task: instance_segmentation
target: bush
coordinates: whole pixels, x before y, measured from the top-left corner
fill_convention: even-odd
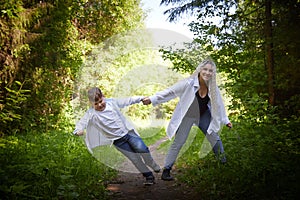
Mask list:
[[[299,178],[299,139],[299,135],[296,128],[299,127],[299,120],[296,119],[288,121],[282,120],[280,124],[273,125],[267,124],[255,124],[249,121],[235,125],[233,129],[229,131],[224,129],[221,135],[228,161],[225,165],[219,164],[212,153],[202,159],[197,157],[201,140],[200,135],[197,135],[194,143],[178,164],[182,167],[186,167],[183,175],[179,179],[185,182],[196,187],[200,192],[202,199],[295,199],[300,186],[296,183]]]
[[[117,173],[102,164],[92,157],[79,137],[74,137],[73,135],[60,132],[49,132],[43,134],[31,133],[26,135],[26,137],[22,135],[5,137],[0,139],[0,160],[1,164],[0,177],[1,182],[0,189],[1,198],[6,199],[85,199],[106,199],[105,186],[106,181]]]

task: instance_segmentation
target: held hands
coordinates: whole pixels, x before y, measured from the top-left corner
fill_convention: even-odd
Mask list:
[[[84,134],[84,131],[82,130],[80,131],[79,131],[74,135],[80,136]]]
[[[151,104],[151,101],[149,97],[145,97],[140,101],[142,101],[144,105],[148,105]],[[226,124],[227,127],[231,129],[232,127],[232,123],[230,122]]]
[[[145,97],[141,100],[143,103],[143,105],[147,105],[151,104],[151,101],[149,97]]]

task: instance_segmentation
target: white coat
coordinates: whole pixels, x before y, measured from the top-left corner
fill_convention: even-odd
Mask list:
[[[172,86],[149,97],[151,101],[153,106],[155,106],[158,104],[166,102],[179,96],[179,101],[174,111],[166,131],[170,140],[174,136],[185,115],[193,101],[195,97],[195,93],[199,90],[200,86],[199,85],[198,77],[196,75],[195,77],[191,76],[178,82]],[[221,124],[227,124],[230,122],[226,113],[222,98],[220,92],[218,87],[216,91],[217,105],[218,105],[217,112],[217,116],[212,116],[211,122],[206,133],[210,134],[213,132],[218,133],[221,127]],[[211,98],[210,92],[208,90],[208,96]],[[209,101],[209,109],[211,106],[211,101]]]
[[[73,134],[75,134],[79,131],[86,130],[85,142],[90,152],[92,152],[92,149],[98,146],[107,145],[112,144],[114,140],[119,138],[121,137],[112,138],[108,138],[106,133],[104,132],[102,127],[98,120],[97,116],[101,113],[93,108],[91,108],[87,110],[85,114],[76,124],[75,131],[74,129]],[[127,132],[124,132],[124,136],[129,130],[134,130],[134,126],[129,122],[121,112],[120,109],[130,105],[135,104],[141,102],[141,101],[143,97],[139,96],[135,97],[131,97],[127,98],[119,99],[110,98],[106,99],[106,104],[109,104],[116,112],[118,116],[122,121]]]

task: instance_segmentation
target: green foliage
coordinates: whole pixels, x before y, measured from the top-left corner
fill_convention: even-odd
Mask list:
[[[115,35],[99,45],[93,47],[82,66],[78,74],[74,91],[75,95],[72,101],[76,120],[79,119],[89,106],[87,95],[87,90],[91,87],[97,86],[101,89],[106,98],[120,98],[134,96],[147,96],[152,95],[158,91],[170,86],[182,78],[182,75],[169,69],[171,62],[163,61],[159,52],[151,42],[150,32],[143,30],[135,30],[121,34]],[[145,119],[149,117],[164,118],[170,116],[175,107],[174,101],[162,105],[158,108],[147,107],[140,104],[124,108],[124,113],[133,118],[140,118]]]
[[[139,8],[139,1],[131,0],[124,1],[114,0],[93,0],[89,1],[80,1],[76,6],[76,10],[74,11],[76,22],[75,20],[76,25],[81,31],[82,37],[86,38],[96,44],[109,38],[114,35],[126,32],[126,31],[136,29],[142,27],[141,23],[143,14],[141,8]]]
[[[299,54],[296,50],[299,43],[299,37],[295,37],[299,32],[299,19],[296,15],[299,10],[299,1],[295,0],[289,0],[284,3],[281,1],[271,1],[266,0],[262,1],[213,1],[209,0],[203,1],[196,1],[180,3],[175,0],[162,0],[161,2],[168,5],[172,3],[173,7],[166,11],[171,21],[181,17],[181,15],[190,11],[196,13],[197,19],[190,23],[190,27],[196,37],[194,42],[198,43],[209,56],[213,58],[217,65],[219,72],[224,72],[229,81],[224,84],[227,92],[235,101],[231,109],[235,112],[241,114],[240,107],[249,114],[257,111],[264,110],[264,107],[254,106],[253,101],[258,103],[258,105],[264,105],[268,99],[269,103],[274,92],[275,98],[275,103],[273,103],[282,117],[285,117],[299,114],[298,106],[293,101],[299,97],[299,58]],[[190,67],[186,62],[178,61],[178,52],[173,52],[172,56],[168,55],[167,58],[171,59],[174,64],[176,69],[188,71]],[[271,2],[271,20],[266,17],[266,5]],[[271,26],[272,32],[271,36],[266,34],[266,29]],[[274,61],[274,66],[267,65],[269,59]],[[271,47],[272,54],[271,58],[267,51],[268,47]],[[274,87],[274,91],[269,89]],[[292,30],[287,32],[287,29]]]
[[[153,144],[159,140],[166,136],[165,133],[165,129],[161,127],[149,127],[147,128],[142,128],[138,129],[138,131],[141,137],[147,146],[149,146]]]
[[[92,156],[88,151],[83,141],[83,137],[79,137],[63,132],[55,131],[45,133],[31,132],[25,135],[20,134],[13,136],[5,136],[0,139],[0,160],[1,164],[0,175],[0,191],[1,199],[97,199],[109,199],[106,190],[107,182],[114,179],[116,175],[116,171],[104,165],[102,160],[97,160],[97,152]],[[153,144],[156,141],[165,136],[165,130],[161,128],[149,128],[147,129],[139,129],[140,133],[147,145]],[[106,153],[109,159],[116,153],[120,153],[113,147],[107,146]],[[125,158],[121,153],[120,157]]]
[[[194,41],[193,42],[183,44],[187,47],[184,49],[175,49],[175,50],[171,47],[168,49],[162,49],[159,51],[163,53],[162,57],[166,60],[170,60],[172,62],[174,70],[184,73],[192,73],[199,63],[208,56],[205,52],[203,48],[200,46],[198,42]]]
[[[202,141],[201,136],[197,135],[191,148],[183,155],[183,159],[180,159],[178,165],[185,168],[180,180],[185,182],[195,187],[202,199],[296,199],[299,188],[297,181],[299,178],[298,170],[299,172],[299,142],[297,128],[299,125],[299,118],[291,120],[283,120],[275,126],[272,124],[259,124],[252,121],[245,120],[240,123],[234,123],[234,128],[231,130],[223,130],[221,136],[225,149],[226,155],[228,162],[224,165],[218,162],[212,153],[201,159],[199,157],[199,147]]]
[[[106,199],[105,185],[106,181],[114,177],[115,173],[114,171],[104,166],[90,155],[81,139],[70,134],[59,132],[49,132],[44,134],[31,132],[30,134],[4,137],[0,141],[0,159],[1,163],[0,178],[0,193],[2,199]]]
[[[13,83],[13,87],[9,88],[7,87],[5,88],[6,92],[5,91],[6,95],[5,101],[0,99],[0,108],[1,114],[0,112],[1,123],[1,127],[5,127],[11,131],[11,133],[15,131],[13,126],[11,125],[21,120],[21,107],[22,103],[26,101],[29,95],[30,90],[25,90],[22,88],[23,84],[16,80],[14,85]],[[0,135],[3,135],[4,133],[0,131]]]
[[[19,0],[7,1],[2,0],[1,3],[1,11],[0,16],[5,16],[9,18],[9,19],[16,18],[18,17],[19,13],[23,11],[22,5],[22,1]]]
[[[64,119],[62,111],[65,111],[73,95],[73,84],[84,58],[91,48],[91,43],[99,43],[117,33],[120,33],[141,26],[142,13],[139,7],[139,2],[133,0],[127,1],[87,1],[83,0],[73,1],[69,0],[65,1],[38,1],[2,0],[0,6],[1,13],[0,14],[0,45],[1,49],[0,54],[0,73],[1,81],[0,83],[1,91],[0,95],[1,109],[6,109],[0,116],[0,121],[6,122],[11,119],[17,119],[8,126],[1,126],[0,129],[1,134],[11,134],[10,128],[14,132],[20,132],[37,128],[46,130],[58,127]],[[12,91],[17,91],[15,84],[16,80],[22,83],[22,90],[31,92],[26,93],[26,99],[22,99],[22,105],[18,105],[17,101],[12,102],[10,98]],[[7,106],[7,102],[11,104],[16,103],[17,105]]]

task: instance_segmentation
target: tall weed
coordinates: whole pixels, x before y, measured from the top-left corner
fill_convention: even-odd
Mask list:
[[[268,124],[257,124],[250,121],[245,121],[242,123],[236,124],[232,130],[223,129],[221,136],[225,149],[228,162],[224,165],[218,162],[212,152],[204,158],[200,159],[198,155],[201,142],[201,134],[197,134],[193,144],[180,160],[178,164],[179,168],[184,168],[182,177],[181,175],[179,179],[197,188],[202,199],[295,199],[299,190],[299,185],[296,183],[299,178],[299,134],[297,130],[299,126],[299,120],[281,120],[279,124],[274,125]]]
[[[2,199],[95,199],[106,199],[105,184],[109,179],[115,175],[115,171],[112,170],[103,165],[90,155],[80,138],[61,132],[52,132],[45,133],[29,133],[25,136],[21,135],[4,137],[0,139],[0,159],[1,163],[0,178],[1,182],[0,187],[0,194]]]

